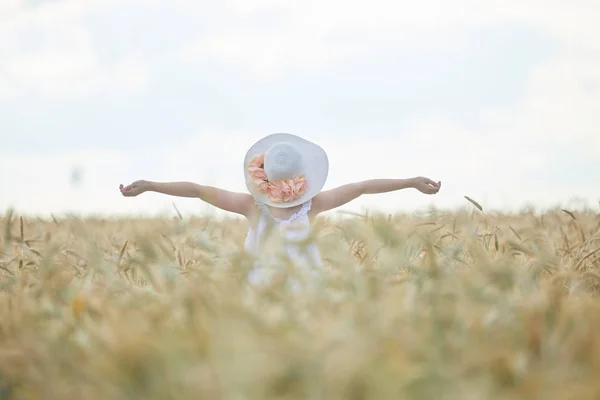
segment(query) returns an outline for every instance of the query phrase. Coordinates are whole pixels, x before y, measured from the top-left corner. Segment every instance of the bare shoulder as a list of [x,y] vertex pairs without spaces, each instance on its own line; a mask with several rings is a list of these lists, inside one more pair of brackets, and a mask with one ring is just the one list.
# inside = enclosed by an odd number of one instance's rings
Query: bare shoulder
[[313,215],[333,209],[343,205],[359,197],[363,192],[363,186],[361,182],[357,182],[344,185],[318,193],[313,199],[313,205],[311,210]]
[[262,211],[261,211],[256,203],[254,198],[249,194],[248,197],[245,201],[244,213],[243,214],[250,224],[250,226],[254,227],[257,225],[261,215],[262,215]]
[[259,211],[252,195],[245,193],[238,193],[237,196],[237,201],[240,205],[240,214],[242,214],[249,219],[254,217]]
[[328,202],[328,197],[330,197],[330,191],[325,191],[318,193],[314,198],[313,196],[311,207],[308,213],[309,218],[313,219],[317,217],[321,213],[328,210],[327,204]]
[[309,212],[309,214],[313,213],[318,210],[323,201],[323,197],[325,196],[326,197],[327,196],[326,192],[322,191],[315,195],[311,200],[311,208]]
[[250,194],[238,192],[233,192],[223,189],[211,188],[211,190],[207,191],[207,195],[204,198],[204,200],[224,210],[239,214],[247,217],[251,213],[254,206],[254,199]]

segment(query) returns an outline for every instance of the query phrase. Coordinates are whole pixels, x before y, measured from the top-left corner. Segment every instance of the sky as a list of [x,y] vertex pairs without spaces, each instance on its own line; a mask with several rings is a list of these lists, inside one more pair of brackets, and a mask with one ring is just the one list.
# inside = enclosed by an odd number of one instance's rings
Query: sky
[[10,207],[23,214],[95,213],[107,215],[173,213],[173,202],[186,216],[216,211],[200,201],[147,193],[135,198],[122,198],[117,186],[141,179],[156,181],[189,181],[245,192],[242,161],[247,149],[263,136],[278,132],[294,133],[322,146],[328,153],[331,168],[325,190],[360,179],[425,177],[442,181],[442,190],[433,197],[411,190],[364,196],[341,208],[348,211],[381,210],[387,212],[467,206],[465,195],[477,200],[485,209],[516,211],[523,207],[600,207],[600,23],[600,2],[593,0],[436,0],[404,1],[306,0],[299,2],[269,0],[173,1],[137,0],[1,0],[0,5],[0,214]]

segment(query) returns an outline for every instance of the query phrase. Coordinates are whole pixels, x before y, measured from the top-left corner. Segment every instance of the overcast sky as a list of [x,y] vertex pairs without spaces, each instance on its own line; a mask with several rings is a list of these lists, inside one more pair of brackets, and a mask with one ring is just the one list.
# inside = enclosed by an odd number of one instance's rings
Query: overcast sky
[[488,208],[516,209],[528,203],[541,207],[573,205],[572,198],[583,198],[591,207],[599,207],[600,191],[600,1],[594,0],[450,0],[390,1],[318,0],[291,1],[259,0],[195,1],[106,0],[48,1],[2,0],[0,4],[0,213],[12,206],[20,213],[100,212],[104,213],[153,212],[172,209],[172,200],[187,214],[207,211],[201,201],[151,194],[132,199],[121,197],[117,186],[139,179],[162,181],[188,180],[245,192],[241,165],[246,149],[262,136],[276,132],[291,132],[319,143],[329,154],[331,167],[326,189],[352,181],[374,178],[402,178],[423,175],[443,182],[441,193],[431,197],[408,191],[363,197],[344,208],[357,211],[367,207],[392,211],[465,205],[464,194],[476,199]]

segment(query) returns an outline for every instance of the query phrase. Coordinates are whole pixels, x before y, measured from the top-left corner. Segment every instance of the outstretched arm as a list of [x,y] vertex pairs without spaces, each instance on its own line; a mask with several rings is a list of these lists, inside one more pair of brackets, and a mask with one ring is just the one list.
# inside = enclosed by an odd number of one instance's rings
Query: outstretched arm
[[435,182],[427,178],[420,177],[405,179],[376,179],[353,183],[319,193],[313,200],[311,211],[315,214],[333,209],[343,205],[355,199],[364,194],[373,194],[389,192],[409,188],[414,188],[425,194],[434,194],[438,192],[441,186],[441,182]]
[[164,183],[145,181],[137,181],[127,186],[120,185],[120,189],[123,196],[132,197],[148,191],[153,192],[161,193],[173,196],[193,198],[199,198],[204,201],[221,209],[243,215],[248,216],[251,211],[253,203],[252,197],[248,194],[232,192],[225,190],[209,186],[205,186],[190,182],[168,182]]

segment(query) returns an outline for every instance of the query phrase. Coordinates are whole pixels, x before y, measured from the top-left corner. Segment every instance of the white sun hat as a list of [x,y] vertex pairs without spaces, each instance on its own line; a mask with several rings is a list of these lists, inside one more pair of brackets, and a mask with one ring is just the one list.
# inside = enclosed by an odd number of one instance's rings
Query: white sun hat
[[[321,147],[307,140],[295,135],[286,133],[275,133],[258,140],[247,152],[244,161],[244,172],[246,185],[251,195],[257,200],[269,206],[280,208],[288,208],[302,204],[316,196],[322,189],[327,179],[329,168],[329,163],[327,154]],[[291,186],[285,183],[283,185],[292,195],[281,197],[269,195],[271,191],[265,188],[280,184],[281,181],[291,183]],[[256,177],[264,177],[264,184],[262,179]]]

